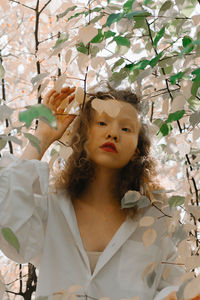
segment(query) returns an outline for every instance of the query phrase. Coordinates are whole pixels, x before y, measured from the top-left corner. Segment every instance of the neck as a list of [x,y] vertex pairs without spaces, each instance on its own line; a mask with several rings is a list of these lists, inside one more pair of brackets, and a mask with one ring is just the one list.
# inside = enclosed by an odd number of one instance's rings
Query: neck
[[116,184],[118,179],[120,170],[112,169],[106,169],[100,166],[96,166],[94,176],[90,183],[84,192],[81,198],[84,201],[93,206],[99,206],[100,204],[105,206],[109,206],[118,205],[118,202],[116,198],[113,194],[113,189],[116,188]]

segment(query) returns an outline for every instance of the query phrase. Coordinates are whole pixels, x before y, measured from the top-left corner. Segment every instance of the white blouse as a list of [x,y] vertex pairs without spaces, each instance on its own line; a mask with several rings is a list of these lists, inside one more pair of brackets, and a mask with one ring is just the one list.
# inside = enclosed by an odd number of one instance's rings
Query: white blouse
[[[77,223],[75,212],[70,198],[66,196],[66,191],[60,190],[56,195],[48,185],[49,177],[48,163],[35,160],[21,160],[11,155],[5,155],[0,161],[0,228],[9,227],[16,235],[20,244],[19,254],[4,238],[0,232],[0,248],[9,258],[19,263],[31,262],[39,268],[39,273],[36,297],[47,296],[52,299],[52,295],[63,290],[68,290],[71,285],[78,285],[82,287],[78,293],[81,299],[92,297],[98,299],[106,296],[113,300],[138,297],[142,300],[161,300],[166,295],[177,288],[178,280],[182,272],[181,268],[174,265],[164,264],[168,262],[173,262],[176,256],[176,249],[166,233],[165,218],[158,218],[152,227],[157,231],[157,238],[154,244],[147,248],[143,246],[142,238],[143,232],[147,229],[138,226],[139,217],[134,220],[129,217],[124,221],[98,259],[93,272],[87,253],[84,249]],[[146,266],[152,262],[156,262],[155,272],[142,279],[142,275]],[[160,212],[153,207],[145,209],[144,215],[156,217],[161,216]],[[163,278],[163,272],[166,266],[171,266],[171,270],[167,278]]]

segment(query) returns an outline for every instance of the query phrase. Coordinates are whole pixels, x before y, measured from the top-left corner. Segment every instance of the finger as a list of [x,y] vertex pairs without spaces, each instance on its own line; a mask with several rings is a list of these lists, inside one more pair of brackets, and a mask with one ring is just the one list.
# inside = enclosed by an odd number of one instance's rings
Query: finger
[[55,103],[55,101],[56,97],[60,95],[59,93],[55,91],[51,96],[50,98],[49,96],[50,101],[49,99],[49,104],[54,105]]
[[69,87],[65,87],[60,90],[62,91],[60,92],[65,93],[70,91],[73,92],[77,89],[75,87],[71,88]]
[[59,102],[57,101],[61,101],[69,96],[66,95],[68,94],[63,93],[60,94],[55,97],[55,103]]
[[74,100],[75,96],[76,95],[71,95],[73,96],[70,96],[68,100],[69,100],[69,104],[70,103]]
[[51,96],[56,92],[55,89],[53,89],[49,91],[45,96],[43,102],[46,104],[48,104]]

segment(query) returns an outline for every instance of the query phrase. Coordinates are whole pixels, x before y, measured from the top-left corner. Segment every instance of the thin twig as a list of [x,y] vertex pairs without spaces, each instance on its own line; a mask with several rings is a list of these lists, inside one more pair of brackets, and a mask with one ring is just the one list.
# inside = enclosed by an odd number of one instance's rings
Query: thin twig
[[21,3],[21,2],[14,0],[10,0],[8,1],[13,2],[21,5],[29,9],[34,10],[36,10],[34,8]]
[[39,12],[40,15],[42,12],[48,5],[52,0],[49,0],[43,7]]

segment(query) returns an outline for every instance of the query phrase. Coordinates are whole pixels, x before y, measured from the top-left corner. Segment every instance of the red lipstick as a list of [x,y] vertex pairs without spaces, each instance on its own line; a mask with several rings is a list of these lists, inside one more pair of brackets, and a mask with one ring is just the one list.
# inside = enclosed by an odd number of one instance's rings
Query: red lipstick
[[109,143],[106,143],[99,147],[105,151],[109,152],[113,152],[117,153],[118,152],[115,145],[113,143],[107,142]]

